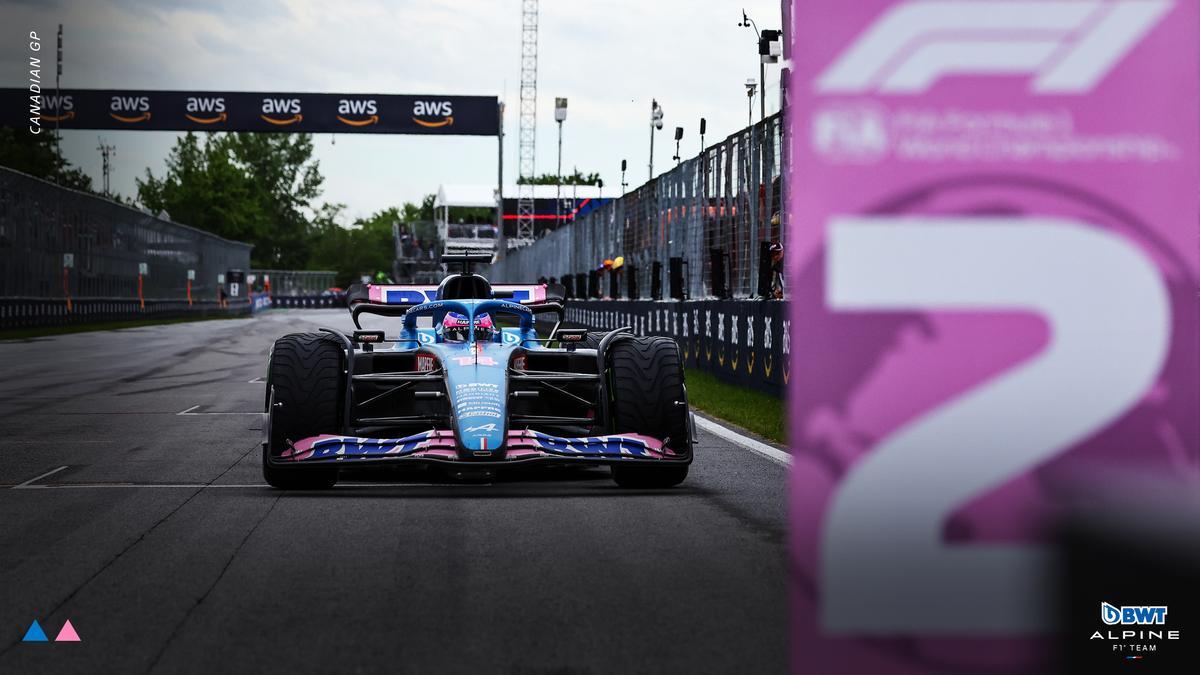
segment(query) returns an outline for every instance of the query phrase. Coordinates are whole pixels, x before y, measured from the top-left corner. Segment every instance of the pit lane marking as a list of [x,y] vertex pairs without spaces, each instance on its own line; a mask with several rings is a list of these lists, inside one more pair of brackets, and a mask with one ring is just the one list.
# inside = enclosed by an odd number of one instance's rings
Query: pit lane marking
[[36,482],[64,470],[68,468],[68,466],[64,465],[35,477],[12,487],[11,489],[24,489],[41,487],[32,484]]
[[785,467],[790,467],[792,463],[792,457],[789,453],[771,446],[739,433],[731,429],[699,415],[695,415],[696,426],[712,434],[749,450]]

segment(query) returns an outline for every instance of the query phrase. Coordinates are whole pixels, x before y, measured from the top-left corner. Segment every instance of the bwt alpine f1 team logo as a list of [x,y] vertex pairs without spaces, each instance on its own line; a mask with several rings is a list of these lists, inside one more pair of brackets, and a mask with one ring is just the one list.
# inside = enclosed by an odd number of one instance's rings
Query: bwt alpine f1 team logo
[[453,125],[454,120],[452,106],[452,102],[447,100],[439,101],[429,101],[419,100],[414,103],[412,120],[419,125],[429,128],[439,128]]
[[1102,601],[1101,606],[1101,620],[1108,625],[1124,625],[1165,624],[1168,606],[1126,606],[1118,607]]
[[1039,94],[1082,94],[1091,90],[1171,9],[1175,0],[912,0],[892,7],[863,32],[816,80],[815,90],[822,93],[864,93],[919,94],[931,88],[939,79],[952,75],[1031,75],[1030,90]]

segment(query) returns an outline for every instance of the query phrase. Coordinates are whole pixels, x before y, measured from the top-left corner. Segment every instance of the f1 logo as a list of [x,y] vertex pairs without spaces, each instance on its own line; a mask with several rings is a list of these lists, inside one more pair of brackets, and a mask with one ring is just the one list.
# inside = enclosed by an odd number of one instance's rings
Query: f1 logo
[[1041,94],[1081,94],[1090,91],[1172,7],[1175,0],[912,0],[892,7],[878,19],[816,79],[815,90],[821,93],[863,93],[920,94],[947,75],[1032,75],[1031,91]]

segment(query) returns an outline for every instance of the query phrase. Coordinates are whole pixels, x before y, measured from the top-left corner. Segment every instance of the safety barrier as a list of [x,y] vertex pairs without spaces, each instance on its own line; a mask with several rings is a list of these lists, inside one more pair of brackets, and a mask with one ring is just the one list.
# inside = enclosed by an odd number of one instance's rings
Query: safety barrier
[[101,197],[71,190],[0,166],[0,298],[138,298],[178,298],[186,301],[189,291],[193,299],[216,299],[219,275],[249,267],[251,245],[222,238]]
[[[517,283],[552,277],[564,284],[573,297],[621,297],[657,299],[749,298],[759,295],[764,247],[774,243],[786,244],[788,219],[785,179],[788,159],[783,116],[778,113],[725,139],[641,186],[552,231],[530,245],[509,251],[487,273],[492,281]],[[603,261],[623,258],[623,266],[607,272]]]
[[345,296],[325,295],[284,296],[276,295],[271,295],[271,306],[275,308],[295,309],[314,308],[331,308],[346,307],[346,301]]
[[565,320],[573,325],[606,330],[629,326],[639,335],[656,335],[672,337],[679,343],[685,366],[708,372],[729,383],[782,396],[790,377],[790,324],[787,301],[700,300],[696,301],[626,301],[601,300],[568,302]]
[[0,298],[0,330],[77,325],[91,323],[192,317],[201,318],[220,315],[231,316],[251,314],[251,304],[244,299],[236,302],[230,301],[224,308],[216,301],[197,301],[189,304],[187,300],[171,299],[145,299],[144,304],[135,298],[97,298],[73,299],[69,308],[64,299],[26,298]]

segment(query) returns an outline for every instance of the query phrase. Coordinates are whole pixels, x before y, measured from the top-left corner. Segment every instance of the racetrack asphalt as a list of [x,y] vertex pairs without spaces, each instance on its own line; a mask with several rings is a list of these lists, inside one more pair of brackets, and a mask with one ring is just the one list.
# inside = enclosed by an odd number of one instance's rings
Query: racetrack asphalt
[[[268,672],[511,673],[525,675],[581,673],[770,673],[786,671],[785,467],[702,430],[690,478],[679,488],[659,491],[620,491],[604,469],[538,471],[485,484],[454,483],[437,474],[413,471],[347,476],[331,491],[283,493],[264,486],[259,463],[266,354],[274,337],[323,325],[350,328],[346,310],[275,310],[253,319],[171,325],[0,342],[0,673],[82,672]],[[46,644],[20,641],[35,618],[51,638]],[[82,639],[78,644],[52,641],[68,618]]]

